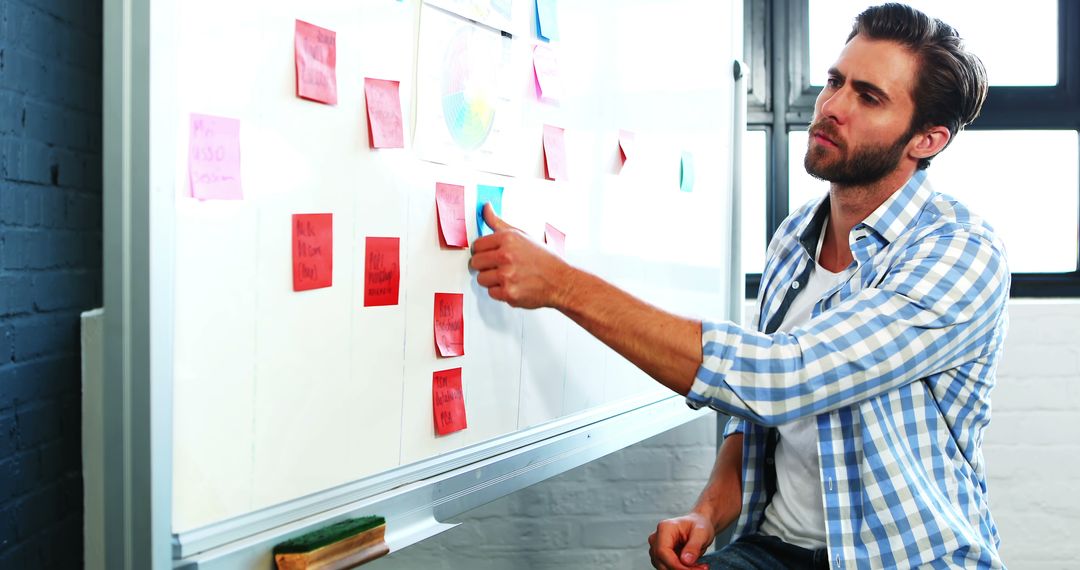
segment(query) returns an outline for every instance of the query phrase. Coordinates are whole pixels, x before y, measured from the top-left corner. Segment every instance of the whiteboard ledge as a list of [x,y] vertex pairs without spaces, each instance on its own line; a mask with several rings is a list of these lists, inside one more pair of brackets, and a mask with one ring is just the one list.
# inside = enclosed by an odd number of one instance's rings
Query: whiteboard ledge
[[[603,421],[595,420],[611,410],[598,410],[511,436],[508,441],[497,440],[389,473],[398,481],[422,471],[444,469],[441,473],[358,500],[346,500],[386,481],[365,480],[198,530],[174,536],[174,567],[182,570],[268,567],[272,545],[347,518],[384,513],[387,519],[387,540],[392,553],[457,526],[443,522],[484,504],[671,429],[710,412],[690,410],[680,395],[636,406]],[[482,460],[470,462],[499,446],[518,445]],[[290,516],[322,506],[327,508],[304,517]],[[267,529],[269,520],[290,521]],[[566,422],[580,423],[577,427],[567,431]],[[448,465],[467,462],[447,470]]]

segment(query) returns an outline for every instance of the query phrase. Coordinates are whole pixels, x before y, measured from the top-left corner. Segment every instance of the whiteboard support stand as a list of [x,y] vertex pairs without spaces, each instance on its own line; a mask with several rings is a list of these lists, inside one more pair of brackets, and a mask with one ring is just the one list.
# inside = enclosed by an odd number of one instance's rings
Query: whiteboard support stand
[[111,570],[153,570],[170,568],[172,438],[171,329],[171,323],[152,318],[152,307],[170,307],[172,288],[151,280],[151,250],[156,263],[172,263],[171,256],[160,257],[153,238],[171,230],[171,217],[161,215],[162,200],[152,198],[152,179],[162,180],[162,174],[151,172],[157,161],[151,157],[151,124],[152,86],[151,59],[152,6],[158,3],[129,0],[104,0],[103,9],[103,250],[104,274],[103,281],[104,321],[103,376],[99,387],[102,405],[102,498],[104,533],[103,557],[105,567]]

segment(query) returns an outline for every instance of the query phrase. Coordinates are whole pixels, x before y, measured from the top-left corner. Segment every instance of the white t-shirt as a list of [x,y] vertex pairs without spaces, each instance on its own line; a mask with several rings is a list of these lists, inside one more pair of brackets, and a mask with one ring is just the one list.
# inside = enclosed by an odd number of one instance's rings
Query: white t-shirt
[[[766,510],[760,530],[764,534],[775,536],[788,543],[809,549],[826,548],[826,528],[818,451],[816,416],[811,416],[778,426],[780,438],[775,451],[775,466],[777,477],[777,488]],[[826,218],[815,254],[815,262],[808,281],[792,302],[777,332],[785,332],[810,321],[814,305],[830,290],[848,277],[851,270],[834,273],[824,268],[817,262],[822,246]]]

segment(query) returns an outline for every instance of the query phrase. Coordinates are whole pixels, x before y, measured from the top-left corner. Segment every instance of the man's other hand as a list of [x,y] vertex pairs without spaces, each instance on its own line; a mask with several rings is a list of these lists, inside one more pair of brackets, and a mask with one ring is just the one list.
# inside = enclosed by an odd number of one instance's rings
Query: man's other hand
[[477,271],[477,282],[487,289],[492,298],[516,307],[532,309],[542,307],[558,308],[569,290],[572,268],[553,252],[496,216],[490,204],[485,204],[483,211],[484,220],[494,230],[493,234],[479,238],[474,242],[470,268]]
[[649,536],[651,562],[655,568],[663,570],[707,570],[707,566],[696,563],[715,536],[712,523],[706,516],[696,513],[691,513],[684,516],[665,520],[659,523],[655,532]]

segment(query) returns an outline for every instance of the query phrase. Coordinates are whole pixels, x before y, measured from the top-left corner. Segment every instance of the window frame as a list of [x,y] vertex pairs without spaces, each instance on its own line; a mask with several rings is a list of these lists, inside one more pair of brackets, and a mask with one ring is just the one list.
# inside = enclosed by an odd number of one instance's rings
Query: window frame
[[[788,213],[789,181],[788,177],[789,133],[794,130],[806,130],[812,118],[814,102],[822,86],[812,86],[809,65],[809,0],[744,0],[745,27],[744,56],[749,63],[747,129],[767,131],[766,176],[766,245]],[[1080,1],[1058,0],[1058,84],[1053,86],[991,86],[980,117],[967,128],[973,130],[1075,130],[1080,137]],[[1076,271],[1065,273],[1012,273],[1011,297],[1080,297],[1080,258],[1078,254]],[[746,274],[747,298],[756,298],[761,274]]]

